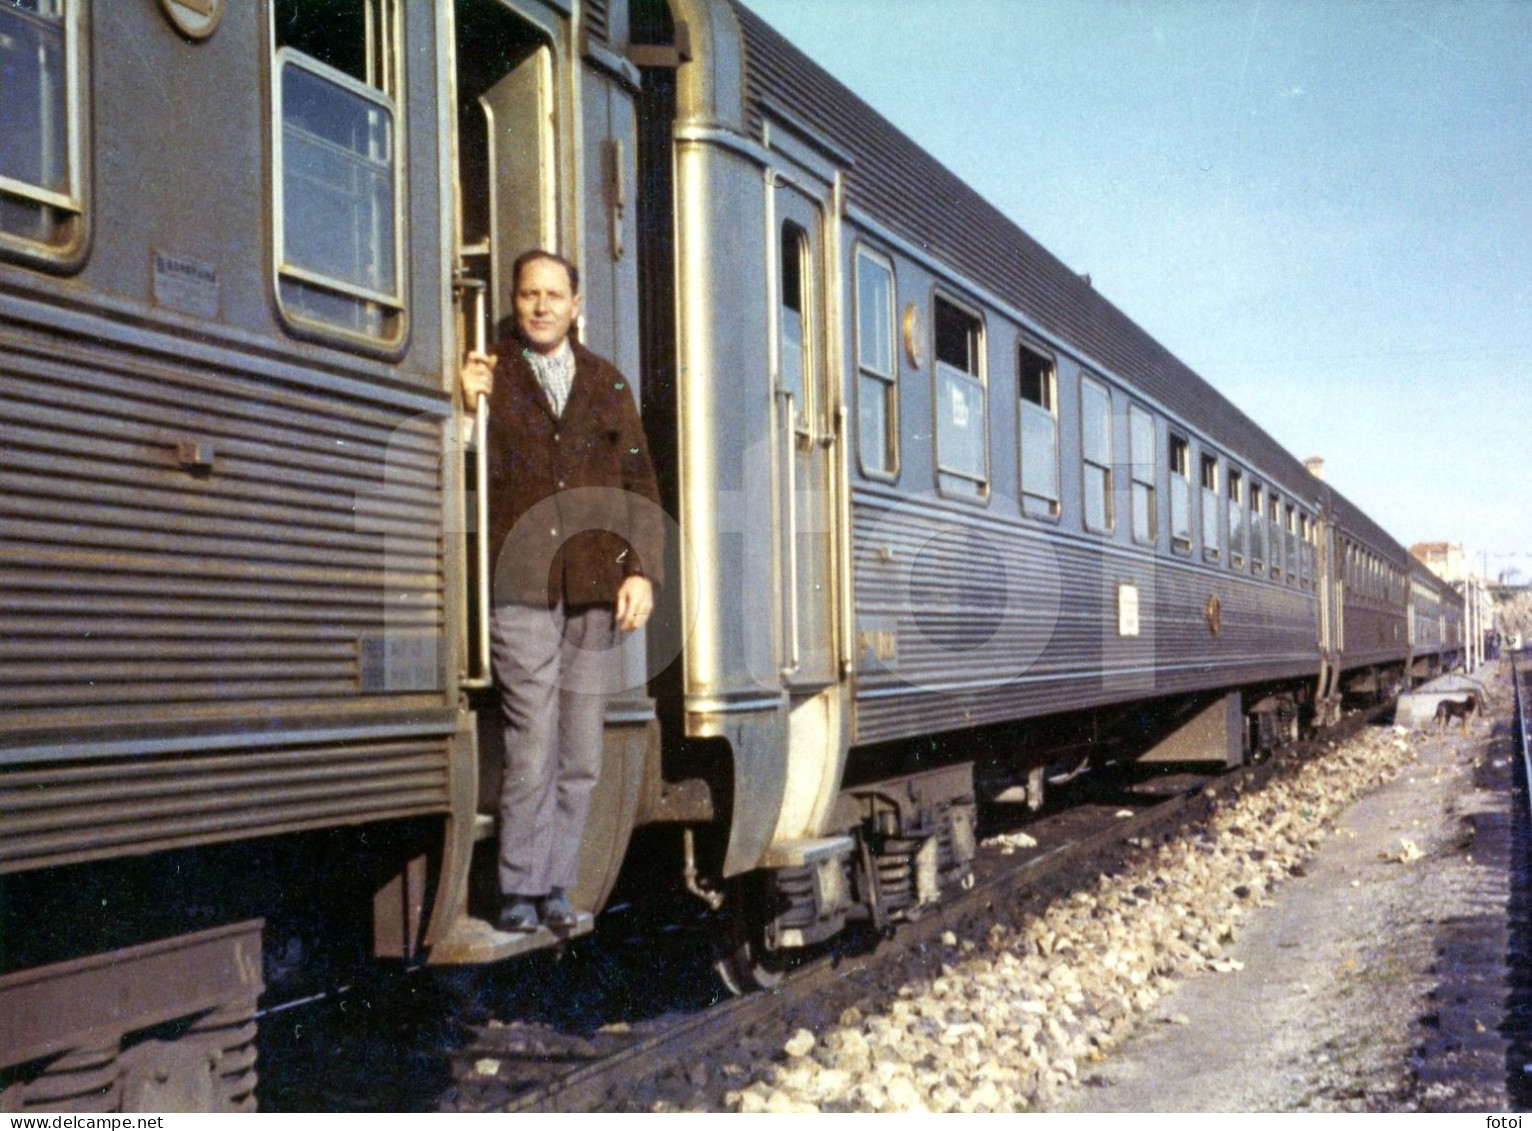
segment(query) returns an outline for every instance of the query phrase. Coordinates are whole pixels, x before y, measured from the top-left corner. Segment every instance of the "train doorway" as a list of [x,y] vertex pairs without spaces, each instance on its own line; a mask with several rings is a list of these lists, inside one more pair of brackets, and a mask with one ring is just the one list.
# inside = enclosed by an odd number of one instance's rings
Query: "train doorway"
[[[512,267],[520,254],[535,248],[568,253],[574,212],[569,195],[569,100],[570,62],[562,56],[563,25],[540,5],[519,6],[509,0],[458,0],[454,6],[455,154],[453,254],[458,358],[472,350],[492,350],[515,334]],[[495,564],[501,553],[517,552],[514,547],[478,546],[490,526],[483,510],[469,518],[471,592],[465,629],[470,655],[464,688],[477,731],[477,814],[473,830],[472,866],[467,877],[469,915],[492,919],[500,899],[495,875],[498,803],[504,769],[504,741],[500,699],[490,672],[486,623],[492,602]],[[633,828],[641,772],[653,711],[608,705],[601,776],[595,788],[581,846],[578,879],[570,894],[583,933],[612,888]],[[447,961],[475,961],[507,956],[507,943],[495,941],[486,946],[460,948]],[[478,510],[482,464],[471,458],[465,471],[466,499]],[[546,931],[513,937],[512,951],[552,944],[556,939]],[[485,427],[476,421],[472,449],[485,443]]]

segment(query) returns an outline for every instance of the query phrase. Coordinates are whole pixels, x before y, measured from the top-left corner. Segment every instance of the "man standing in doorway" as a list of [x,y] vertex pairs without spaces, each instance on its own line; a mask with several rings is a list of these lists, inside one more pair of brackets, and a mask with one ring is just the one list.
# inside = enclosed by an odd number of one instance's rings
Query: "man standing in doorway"
[[568,929],[577,922],[567,894],[577,877],[580,844],[601,766],[605,702],[621,675],[620,635],[645,625],[653,608],[653,582],[661,578],[663,534],[655,475],[631,388],[615,366],[570,340],[581,306],[577,268],[566,259],[538,249],[520,256],[511,270],[516,336],[498,345],[494,354],[470,353],[461,373],[463,396],[472,407],[481,393],[489,397],[487,461],[490,517],[489,547],[497,556],[491,628],[492,661],[505,727],[505,770],[500,802],[499,884],[502,897],[499,925],[502,930]]

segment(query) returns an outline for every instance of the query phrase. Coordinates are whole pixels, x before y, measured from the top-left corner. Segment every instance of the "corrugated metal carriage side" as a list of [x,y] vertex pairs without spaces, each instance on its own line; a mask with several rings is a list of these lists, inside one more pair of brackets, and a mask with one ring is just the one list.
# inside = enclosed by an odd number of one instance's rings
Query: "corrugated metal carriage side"
[[[447,807],[441,653],[445,618],[441,549],[440,427],[393,409],[278,388],[252,375],[105,348],[101,337],[31,339],[18,326],[4,333],[0,401],[9,441],[4,450],[6,548],[0,563],[4,635],[1,784],[12,803],[0,808],[0,869],[11,870],[251,835],[255,832],[437,811]],[[409,653],[411,692],[387,686],[385,665]],[[187,467],[178,449],[202,444],[208,463]],[[294,770],[254,775],[247,758]],[[93,780],[104,791],[87,802],[83,783]],[[323,734],[348,729],[359,734],[327,742]],[[135,797],[155,799],[152,819]]]

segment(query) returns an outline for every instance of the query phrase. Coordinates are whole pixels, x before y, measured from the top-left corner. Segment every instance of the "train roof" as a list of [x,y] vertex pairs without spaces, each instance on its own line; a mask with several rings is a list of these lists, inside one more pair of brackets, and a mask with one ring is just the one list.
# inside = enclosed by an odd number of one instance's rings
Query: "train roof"
[[1403,566],[1413,560],[1407,549],[1340,492],[1330,488],[1332,511],[1339,526],[1352,536],[1368,544],[1374,551],[1389,556],[1396,565]]
[[[1249,417],[1027,233],[740,2],[731,0],[743,37],[745,124],[757,136],[774,110],[815,130],[853,159],[844,170],[849,200],[894,232],[1007,301],[1042,329],[1157,401],[1211,441],[1237,453],[1298,498],[1311,501],[1324,491],[1301,463]],[[1381,551],[1406,556],[1403,547],[1332,488],[1343,524]]]

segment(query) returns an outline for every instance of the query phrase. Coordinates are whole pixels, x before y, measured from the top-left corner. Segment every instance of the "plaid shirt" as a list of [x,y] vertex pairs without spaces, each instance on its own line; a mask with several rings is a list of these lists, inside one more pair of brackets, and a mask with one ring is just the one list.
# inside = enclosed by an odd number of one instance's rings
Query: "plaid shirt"
[[553,409],[555,417],[561,417],[571,389],[575,374],[575,358],[567,338],[558,351],[548,356],[529,349],[525,351],[525,355]]

